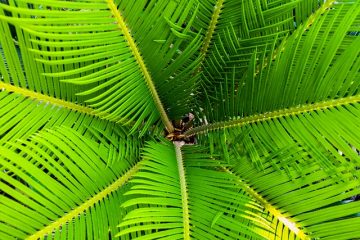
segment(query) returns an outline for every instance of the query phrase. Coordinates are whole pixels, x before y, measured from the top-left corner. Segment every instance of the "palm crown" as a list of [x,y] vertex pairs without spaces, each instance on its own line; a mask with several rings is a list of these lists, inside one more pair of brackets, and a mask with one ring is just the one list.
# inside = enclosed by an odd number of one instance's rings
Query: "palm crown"
[[356,0],[331,1],[307,0],[128,0],[2,0],[0,7],[0,223],[0,239],[199,239],[360,239],[360,201],[356,201],[359,194],[360,102],[360,2]]

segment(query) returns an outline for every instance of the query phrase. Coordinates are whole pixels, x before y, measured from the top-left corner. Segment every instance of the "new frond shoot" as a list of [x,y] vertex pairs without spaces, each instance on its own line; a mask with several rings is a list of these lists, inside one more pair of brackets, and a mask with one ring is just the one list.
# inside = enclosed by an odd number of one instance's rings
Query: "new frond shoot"
[[172,132],[168,132],[165,128],[165,134],[166,132],[165,138],[171,141],[176,142],[180,142],[182,141],[187,144],[195,144],[196,140],[195,136],[187,136],[186,137],[185,132],[193,128],[193,125],[195,121],[195,117],[193,113],[187,113],[183,118],[179,120],[173,120],[172,123],[174,127],[174,131]]

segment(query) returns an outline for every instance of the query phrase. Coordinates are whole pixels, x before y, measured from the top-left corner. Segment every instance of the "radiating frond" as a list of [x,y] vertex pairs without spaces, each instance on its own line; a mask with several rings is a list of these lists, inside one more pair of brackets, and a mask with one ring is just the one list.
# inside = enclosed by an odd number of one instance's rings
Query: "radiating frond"
[[[207,28],[210,35],[205,38],[203,50],[204,57],[202,82],[203,80],[206,89],[211,91],[226,78],[228,73],[235,71],[237,77],[241,77],[251,63],[251,57],[254,52],[266,57],[268,62],[279,50],[280,42],[288,34],[292,32],[312,14],[317,9],[323,4],[323,1],[313,0],[289,1],[269,1],[267,2],[254,0],[236,1],[208,0],[206,1],[201,1],[199,19],[196,23],[199,28]],[[272,53],[270,50],[273,45],[278,50]],[[334,1],[327,1],[327,6]]]
[[[9,62],[13,67],[13,79],[19,79],[14,84],[60,98],[89,105],[100,113],[105,112],[109,113],[108,119],[113,119],[126,123],[135,122],[134,130],[146,119],[151,126],[159,117],[155,109],[159,111],[168,131],[172,131],[167,115],[168,112],[171,118],[180,117],[187,111],[195,85],[196,78],[190,77],[198,62],[195,54],[200,46],[201,37],[190,30],[198,6],[195,2],[182,1],[169,4],[165,1],[139,1],[131,3],[107,1],[81,2],[62,2],[68,7],[64,8],[58,1],[48,1],[46,5],[36,1],[18,1],[16,6],[1,5],[2,12],[11,12],[12,17],[1,16],[5,35],[1,41]],[[21,67],[20,59],[11,59],[10,55],[14,55],[14,48],[9,27],[15,26],[21,50],[21,56],[24,62],[25,75],[16,76]]]
[[166,108],[167,108],[171,119],[178,119],[186,113],[193,104],[191,100],[198,84],[197,79],[192,77],[194,69],[196,69],[199,64],[200,59],[197,55],[198,51],[201,46],[201,34],[204,30],[193,31],[193,26],[197,21],[199,6],[200,2],[193,0],[184,0],[176,1],[160,0],[123,1],[117,0],[116,2],[123,13],[142,53],[147,66],[151,74]]
[[314,239],[360,239],[360,173],[360,81],[360,1],[352,0],[132,0],[0,0],[0,239],[245,239],[307,240]]
[[[107,137],[103,136],[94,138],[87,137],[78,132],[65,126],[41,131],[32,135],[28,140],[20,140],[0,146],[0,183],[1,187],[0,208],[0,234],[2,239],[19,238],[37,239],[45,237],[49,239],[61,237],[67,239],[77,239],[81,236],[85,239],[104,239],[114,234],[115,228],[122,216],[122,210],[118,207],[124,197],[121,196],[125,182],[137,171],[138,167],[135,163],[138,159],[137,154],[138,150],[134,148],[126,154],[121,153],[122,149],[107,139],[115,137],[117,133],[106,133]],[[121,154],[125,157],[120,160],[116,160]],[[127,140],[123,137],[119,142]],[[108,164],[115,161],[117,164]]]
[[[200,137],[199,142],[211,144],[212,154],[219,154],[231,164],[235,164],[233,170],[239,174],[241,180],[246,182],[271,204],[277,207],[284,217],[293,219],[297,226],[293,232],[299,229],[311,238],[353,239],[359,237],[359,231],[349,231],[358,225],[358,208],[354,207],[357,203],[348,203],[351,198],[359,194],[359,176],[360,158],[359,154],[360,144],[360,131],[359,126],[360,106],[358,101],[324,109],[315,109],[309,112],[301,113],[290,113],[277,118],[255,119],[242,125],[211,133],[206,137]],[[337,225],[347,224],[347,228],[343,230],[324,230]],[[277,229],[280,239],[286,238],[287,233]],[[284,222],[277,219],[273,224],[284,224]]]
[[[2,12],[1,22],[3,26],[5,35],[0,39],[7,61],[11,65],[12,83],[16,85],[68,100],[82,103],[87,102],[99,112],[110,113],[106,118],[128,123],[135,121],[134,129],[140,126],[146,118],[148,125],[152,124],[160,117],[154,109],[158,109],[165,124],[170,124],[156,90],[151,76],[133,39],[121,15],[112,1],[102,3],[98,2],[94,3],[74,2],[67,4],[67,8],[62,8],[58,2],[47,2],[48,5],[44,6],[36,2],[22,1],[17,1],[17,7],[1,4]],[[8,22],[16,26],[26,76],[22,75],[20,59],[14,57],[14,46]],[[12,17],[4,16],[4,10],[11,12]],[[80,86],[66,90],[73,84]],[[74,94],[85,96],[84,98],[76,98]]]
[[[271,224],[271,228],[273,229],[273,232],[268,231],[264,232],[264,236],[268,239],[310,239],[312,238],[305,234],[303,230],[299,228],[299,224],[289,217],[285,217],[282,213],[281,210],[274,206],[266,200],[257,192],[242,179],[238,175],[238,181],[241,186],[241,188],[245,191],[247,195],[251,197],[264,208],[263,215]],[[223,170],[234,176],[234,172],[224,167]]]
[[[240,178],[244,180],[262,196],[263,196],[283,214],[283,218],[295,220],[296,224],[288,224],[293,236],[301,230],[308,238],[333,239],[354,239],[359,238],[360,232],[356,230],[359,223],[359,202],[350,200],[355,196],[359,194],[359,187],[358,172],[355,176],[350,166],[337,167],[333,172],[333,176],[320,165],[297,162],[298,168],[302,168],[307,169],[302,171],[290,170],[292,176],[291,178],[274,167],[270,161],[264,163],[264,170],[260,171],[251,164],[248,159],[241,159],[237,158],[236,161],[238,163],[234,170]],[[277,229],[278,239],[287,239],[288,230]],[[274,219],[275,226],[280,223],[284,224],[284,219]],[[282,155],[272,160],[278,161],[282,161]],[[288,219],[286,222],[291,223]]]
[[[306,25],[297,29],[294,34],[282,42],[281,49],[284,49],[269,65],[266,55],[254,51],[250,60],[250,64],[246,74],[242,77],[237,76],[235,67],[223,75],[225,79],[214,91],[207,94],[208,106],[205,110],[205,114],[209,120],[220,120],[231,119],[236,116],[241,117],[257,114],[265,114],[270,111],[278,110],[335,99],[357,95],[359,86],[358,81],[360,67],[359,63],[360,39],[347,33],[357,30],[360,19],[359,2],[345,3],[337,3],[335,7],[326,11],[314,20],[310,19],[307,24],[312,23],[311,28]],[[273,43],[266,47],[267,51],[274,53],[276,51]]]
[[[92,109],[79,106],[70,102],[66,102],[61,100],[52,98],[6,84],[0,83],[0,88],[4,88],[4,91],[0,91],[0,111],[1,115],[0,124],[0,144],[4,144],[9,141],[13,141],[19,139],[24,139],[42,129],[44,129],[62,126],[70,127],[84,135],[92,138],[93,134],[90,132],[92,128],[101,129],[101,131],[112,131],[116,130],[118,135],[124,138],[127,134],[125,128],[115,127],[115,123],[100,119],[92,114]],[[133,139],[137,139],[136,134]]]
[[[349,34],[357,29],[360,17],[359,2],[348,2],[344,4],[338,2],[333,9],[328,10],[321,16],[313,21],[310,28],[306,25],[299,29],[281,44],[283,51],[270,64],[266,63],[266,56],[254,52],[246,75],[238,79],[234,68],[215,92],[215,96],[208,92],[207,98],[209,103],[205,109],[205,118],[215,123],[190,130],[189,135],[216,129],[227,129],[222,131],[207,134],[209,140],[202,136],[198,141],[210,144],[213,153],[219,153],[230,163],[236,163],[232,169],[241,179],[281,213],[280,217],[270,213],[268,220],[273,220],[276,235],[268,238],[283,239],[305,239],[309,238],[332,239],[355,239],[360,236],[358,231],[354,230],[359,223],[357,202],[350,200],[359,193],[358,169],[360,165],[359,148],[359,99],[358,95],[359,59],[360,42],[358,36]],[[276,51],[273,44],[269,52]],[[278,230],[277,226],[285,226]]]
[[[134,185],[126,194],[135,197],[123,204],[123,207],[138,206],[135,210],[129,212],[120,225],[120,236],[135,232],[140,233],[144,230],[151,230],[151,233],[138,238],[143,239],[165,238],[170,239],[210,239],[217,238],[224,239],[228,238],[241,239],[263,239],[261,235],[256,233],[262,229],[268,229],[267,225],[259,215],[259,207],[248,199],[239,188],[234,177],[224,172],[217,172],[214,167],[219,166],[219,162],[212,159],[202,149],[195,146],[185,146],[180,151],[180,146],[175,144],[175,147],[167,143],[149,143],[144,152],[145,161],[141,165],[140,170],[131,181]],[[149,206],[141,207],[144,203]]]

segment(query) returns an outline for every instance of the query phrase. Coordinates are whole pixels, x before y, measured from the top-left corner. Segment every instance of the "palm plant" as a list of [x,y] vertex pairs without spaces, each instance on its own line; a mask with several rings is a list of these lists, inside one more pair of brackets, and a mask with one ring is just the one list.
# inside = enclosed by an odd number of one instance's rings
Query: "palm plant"
[[0,239],[321,239],[360,239],[360,181],[360,120],[360,0],[326,1],[312,0],[156,0],[2,0],[0,7]]

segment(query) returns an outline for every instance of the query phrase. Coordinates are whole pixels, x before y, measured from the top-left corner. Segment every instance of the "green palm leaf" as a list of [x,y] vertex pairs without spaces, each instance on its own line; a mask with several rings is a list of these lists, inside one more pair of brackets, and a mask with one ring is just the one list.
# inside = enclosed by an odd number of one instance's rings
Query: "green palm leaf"
[[[254,189],[261,195],[266,197],[272,205],[279,209],[283,216],[278,219],[285,223],[296,233],[305,232],[306,236],[310,236],[314,238],[329,239],[353,239],[359,237],[359,232],[355,230],[358,223],[358,202],[354,202],[349,199],[359,193],[358,184],[358,176],[353,174],[350,167],[337,167],[332,176],[320,166],[318,164],[296,163],[298,167],[304,170],[300,172],[292,169],[290,169],[293,181],[285,174],[281,174],[270,162],[263,163],[264,171],[257,171],[249,161],[244,159],[242,161],[236,160],[238,164],[235,168],[235,172]],[[297,227],[296,225],[285,219],[291,219],[297,223]],[[287,233],[279,230],[280,237]],[[331,228],[335,226],[343,226],[340,229]],[[280,161],[281,157],[273,159],[275,161]],[[341,174],[341,179],[335,176]],[[279,239],[286,239],[285,235]]]
[[[354,29],[359,17],[359,4],[338,4],[337,8],[325,11],[324,15],[314,20],[308,20],[315,23],[309,30],[306,24],[297,30],[292,36],[285,40],[281,46],[283,52],[268,65],[266,61],[266,55],[254,51],[250,60],[250,64],[246,74],[242,78],[238,78],[235,67],[231,69],[222,83],[217,87],[214,95],[208,97],[208,107],[205,113],[208,119],[217,121],[256,114],[266,113],[271,111],[325,101],[329,99],[335,99],[357,95],[358,84],[355,80],[358,75],[358,55],[360,47],[359,38],[347,34]],[[274,53],[276,44],[269,44],[266,51]],[[213,112],[212,107],[219,110]]]
[[295,239],[360,239],[359,225],[360,109],[359,81],[360,65],[360,2],[352,0],[337,1],[301,0],[200,0],[141,0],[131,1],[109,0],[0,0],[0,239]]
[[[26,237],[30,239],[37,239],[45,235],[49,237],[54,234],[55,238],[59,236],[71,239],[76,236],[82,236],[88,239],[102,239],[114,233],[122,212],[117,205],[122,201],[121,193],[124,185],[128,179],[136,170],[137,150],[134,145],[132,150],[127,152],[115,145],[98,143],[96,138],[85,137],[79,132],[66,127],[62,127],[41,131],[26,140],[20,140],[1,146],[0,163],[2,167],[1,174],[1,221],[7,223],[0,226],[0,232],[3,239],[16,238],[24,239]],[[109,160],[113,162],[122,154],[123,158],[115,164],[109,164]],[[113,155],[108,155],[110,145],[113,149]],[[102,142],[110,141],[103,137]],[[123,137],[121,141],[126,141]]]
[[[304,25],[281,44],[283,51],[269,66],[266,62],[266,55],[253,52],[246,75],[239,79],[234,67],[215,91],[215,96],[207,93],[208,105],[204,110],[205,118],[215,123],[189,130],[185,135],[190,135],[217,129],[227,129],[216,133],[208,133],[206,137],[202,137],[200,141],[210,145],[213,153],[219,153],[230,163],[235,163],[234,171],[239,173],[240,180],[249,184],[256,194],[250,193],[256,200],[260,195],[262,204],[269,207],[270,219],[275,218],[273,226],[284,225],[284,231],[278,229],[277,237],[281,239],[318,237],[322,239],[352,239],[358,237],[360,233],[351,230],[357,225],[357,209],[344,203],[357,194],[359,157],[358,152],[358,102],[359,102],[357,81],[359,70],[358,64],[360,43],[356,36],[347,34],[355,29],[360,15],[358,3],[350,4],[338,4],[335,8],[327,11],[316,19],[311,19],[312,26]],[[344,230],[330,229],[338,224],[347,224]],[[303,220],[302,215],[306,216],[311,213],[312,223]],[[275,52],[276,40],[269,47],[269,52]],[[281,205],[276,199],[282,199]]]
[[[148,126],[158,120],[159,116],[154,109],[158,108],[165,123],[169,124],[163,107],[155,88],[154,84],[158,84],[161,93],[162,88],[168,89],[167,85],[181,85],[173,90],[180,93],[188,88],[188,92],[181,95],[179,99],[184,99],[193,89],[194,82],[183,82],[194,68],[182,67],[191,61],[191,56],[195,53],[200,37],[190,33],[191,44],[182,50],[178,47],[187,39],[182,39],[171,33],[166,20],[176,9],[176,4],[164,12],[160,12],[160,16],[163,20],[163,24],[155,24],[158,28],[154,33],[167,31],[164,37],[173,46],[167,51],[159,51],[162,55],[157,57],[164,60],[164,64],[159,64],[147,66],[143,59],[149,50],[155,50],[153,45],[162,46],[155,42],[150,46],[144,46],[139,36],[139,49],[130,34],[130,30],[133,17],[125,15],[130,25],[126,26],[123,18],[113,2],[96,2],[92,3],[74,2],[68,5],[65,12],[58,1],[47,2],[47,6],[43,6],[40,2],[34,1],[30,8],[23,2],[19,1],[18,7],[2,5],[2,9],[12,12],[12,18],[3,16],[3,19],[15,25],[17,30],[17,36],[23,38],[20,45],[26,76],[16,77],[20,82],[11,81],[16,85],[68,100],[86,104],[96,109],[96,113],[100,115],[107,113],[106,119],[115,120],[128,124],[135,120],[134,129],[140,126],[146,118]],[[2,22],[7,34],[3,37],[1,44],[7,51],[6,57],[10,59],[15,47],[11,45],[11,32],[5,22]],[[145,11],[152,19],[155,13],[159,14],[161,4],[149,4]],[[188,4],[184,12],[175,11],[185,22],[188,18],[189,13],[193,8]],[[170,109],[176,114],[178,103],[170,99],[166,107]],[[163,91],[165,96],[173,96],[175,92]],[[10,72],[16,72],[20,67],[17,62],[17,68]],[[142,57],[141,49],[145,52]],[[182,110],[176,115],[183,114]],[[175,78],[179,80],[168,81]],[[182,56],[177,53],[182,51]]]
[[251,57],[253,52],[257,52],[262,56],[266,56],[268,62],[278,51],[272,52],[268,49],[273,46],[279,47],[281,41],[288,34],[292,32],[314,12],[318,8],[324,3],[321,1],[272,1],[268,2],[260,1],[219,1],[202,1],[201,7],[207,12],[212,14],[203,14],[198,17],[202,20],[198,22],[200,28],[207,28],[206,24],[210,22],[202,51],[204,55],[203,77],[202,79],[206,85],[206,90],[211,91],[227,78],[227,74],[235,73],[237,77],[242,76],[251,63]]
[[[208,133],[213,153],[219,153],[233,165],[231,172],[239,177],[239,181],[245,183],[243,187],[249,194],[262,203],[270,213],[269,220],[275,219],[272,227],[276,228],[279,224],[284,226],[284,230],[280,229],[276,231],[278,239],[290,239],[315,237],[328,239],[353,239],[359,237],[359,232],[355,231],[358,221],[358,212],[357,203],[350,200],[359,193],[359,175],[358,171],[359,161],[358,127],[359,103],[335,107],[328,110],[320,110],[297,116],[283,116],[277,119],[269,119],[259,122],[247,123],[242,128],[230,129],[220,132]],[[333,227],[339,224],[344,227],[340,230]],[[215,143],[221,142],[220,146]]]
[[[196,0],[186,1],[166,1],[135,1],[131,2],[121,1],[117,1],[120,11],[123,12],[128,23],[142,53],[147,66],[151,74],[166,108],[167,108],[171,119],[177,119],[187,112],[192,105],[191,98],[198,84],[196,78],[192,78],[193,71],[199,64],[199,59],[197,53],[201,45],[201,35],[192,30],[199,8],[199,4]],[[153,62],[152,59],[158,59]],[[202,33],[202,30],[197,31]]]
[[[79,106],[59,100],[48,98],[36,98],[37,97],[41,97],[41,95],[36,95],[32,92],[13,87],[4,91],[0,92],[0,99],[1,125],[0,130],[1,136],[0,143],[4,144],[9,141],[13,141],[17,139],[25,139],[31,135],[42,129],[50,128],[60,126],[66,126],[78,131],[88,136],[89,135],[88,127],[91,126],[105,130],[111,126],[113,128],[115,123],[103,121],[93,115],[89,114],[92,110],[88,108]],[[30,98],[30,94],[35,98],[35,99]],[[8,88],[8,85],[2,85],[7,88]],[[22,94],[17,93],[22,90]],[[29,97],[25,96],[29,93]]]
[[[171,239],[208,239],[212,237],[246,239],[250,237],[256,239],[264,239],[256,232],[268,228],[267,224],[259,215],[261,209],[240,191],[235,178],[228,174],[215,171],[215,167],[219,166],[219,162],[211,159],[200,147],[186,146],[182,152],[180,144],[173,146],[167,143],[149,143],[144,150],[144,161],[141,165],[140,170],[130,182],[133,183],[133,187],[125,194],[135,197],[122,204],[123,207],[138,206],[127,215],[119,226],[121,227],[120,236],[133,232],[138,232],[140,239],[166,238]],[[140,233],[151,229],[151,232],[142,237]]]

